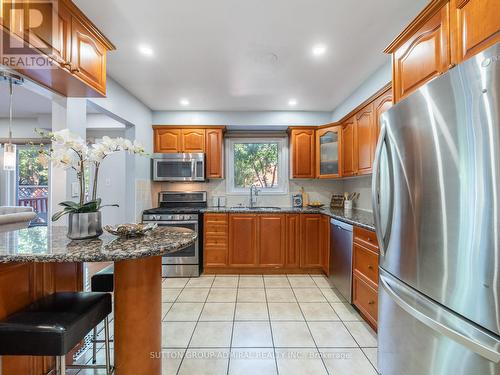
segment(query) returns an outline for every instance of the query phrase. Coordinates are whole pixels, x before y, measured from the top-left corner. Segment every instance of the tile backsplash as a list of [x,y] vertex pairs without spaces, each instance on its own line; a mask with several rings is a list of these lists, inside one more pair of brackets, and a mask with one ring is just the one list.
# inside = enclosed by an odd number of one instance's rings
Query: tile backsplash
[[[370,201],[371,197],[370,187],[371,183],[371,177],[367,176],[346,180],[319,180],[315,179],[305,180],[290,180],[289,185],[289,193],[276,195],[259,195],[257,198],[257,205],[266,206],[273,206],[284,207],[291,206],[291,195],[298,193],[302,186],[308,194],[311,201],[320,201],[325,204],[329,205],[332,194],[341,194],[345,191],[357,191],[361,193],[360,198],[355,207],[367,210],[371,210],[371,205]],[[207,191],[209,205],[211,205],[213,196],[226,196],[226,206],[234,206],[239,204],[248,205],[249,201],[249,194],[240,195],[226,194],[226,180],[211,180],[204,183],[177,183],[151,182],[150,196],[149,200],[153,205],[149,207],[157,206],[158,202],[158,192],[163,191]]]

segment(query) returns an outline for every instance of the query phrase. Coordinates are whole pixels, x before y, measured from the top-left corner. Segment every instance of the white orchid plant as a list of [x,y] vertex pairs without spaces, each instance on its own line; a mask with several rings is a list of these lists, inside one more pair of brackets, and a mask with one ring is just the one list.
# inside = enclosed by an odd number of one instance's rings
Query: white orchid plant
[[[63,130],[54,132],[48,132],[41,130],[36,131],[43,137],[52,140],[52,147],[47,150],[41,143],[39,153],[50,160],[54,166],[66,169],[71,169],[75,171],[79,182],[80,195],[78,203],[70,201],[58,203],[64,208],[52,216],[52,221],[55,221],[66,214],[71,213],[87,213],[99,211],[102,207],[109,206],[118,206],[117,204],[105,205],[101,205],[101,199],[97,197],[97,192],[99,172],[101,164],[106,157],[117,152],[124,151],[131,154],[146,155],[144,148],[140,143],[119,137],[115,138],[104,136],[101,141],[94,144],[89,144],[78,135],[69,131],[67,128]],[[85,201],[85,197],[88,196],[85,183],[86,177],[85,171],[90,166],[94,167],[94,175],[91,196],[90,200]]]

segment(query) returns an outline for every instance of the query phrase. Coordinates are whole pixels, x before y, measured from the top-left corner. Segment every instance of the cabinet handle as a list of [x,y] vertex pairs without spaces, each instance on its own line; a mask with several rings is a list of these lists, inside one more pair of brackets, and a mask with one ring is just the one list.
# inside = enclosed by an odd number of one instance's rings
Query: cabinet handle
[[372,240],[372,239],[368,237],[367,240],[369,242],[373,241]]
[[79,73],[80,71],[81,70],[77,67],[71,67],[71,73]]
[[369,305],[373,305],[375,302],[373,300],[371,301],[368,302]]
[[368,269],[373,270],[373,266],[372,265],[368,265]]
[[61,65],[69,70],[71,70],[71,63],[64,61],[63,62],[62,60]]

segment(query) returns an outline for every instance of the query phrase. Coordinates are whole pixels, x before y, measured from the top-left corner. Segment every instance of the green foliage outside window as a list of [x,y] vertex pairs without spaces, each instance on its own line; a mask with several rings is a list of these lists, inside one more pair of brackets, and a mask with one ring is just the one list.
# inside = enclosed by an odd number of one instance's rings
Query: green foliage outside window
[[234,154],[234,183],[236,188],[248,188],[253,185],[263,188],[275,188],[278,184],[278,155],[279,149],[277,143],[236,143],[233,150]]
[[18,148],[19,178],[19,185],[48,185],[48,164],[39,154],[39,150],[33,147]]

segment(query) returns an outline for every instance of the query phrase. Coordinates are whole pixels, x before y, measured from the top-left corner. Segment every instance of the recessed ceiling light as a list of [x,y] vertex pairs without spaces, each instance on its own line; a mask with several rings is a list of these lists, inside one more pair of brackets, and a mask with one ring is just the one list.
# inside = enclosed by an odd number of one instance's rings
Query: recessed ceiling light
[[314,56],[320,56],[324,55],[327,49],[325,45],[321,44],[316,44],[318,45],[313,46],[312,52]]
[[138,48],[141,53],[146,56],[152,56],[154,53],[153,49],[150,46],[146,45],[140,45]]
[[288,105],[291,106],[296,106],[297,104],[297,100],[295,99],[291,99],[288,101]]
[[180,100],[180,104],[184,106],[188,106],[190,103],[188,99],[183,98],[183,99]]

